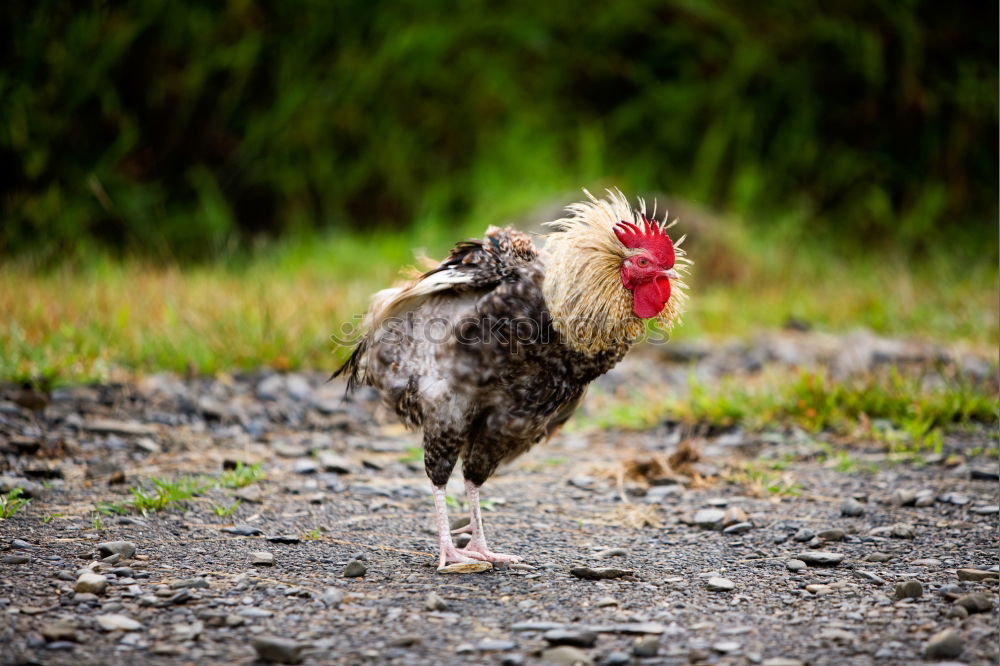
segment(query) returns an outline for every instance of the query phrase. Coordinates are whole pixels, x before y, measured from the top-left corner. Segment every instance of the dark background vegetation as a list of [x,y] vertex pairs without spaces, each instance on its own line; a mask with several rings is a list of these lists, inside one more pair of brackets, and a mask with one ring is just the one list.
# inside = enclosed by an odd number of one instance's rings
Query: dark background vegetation
[[367,0],[203,3],[186,0],[151,0],[133,3],[4,2],[1,9],[0,168],[3,213],[0,253],[64,258],[91,247],[178,260],[205,259],[263,237],[336,229],[402,228],[423,221],[456,224],[523,187],[545,191],[614,184],[633,192],[665,191],[767,226],[792,210],[798,235],[918,253],[943,244],[996,249],[998,158],[997,2],[880,2],[689,0],[463,2]]

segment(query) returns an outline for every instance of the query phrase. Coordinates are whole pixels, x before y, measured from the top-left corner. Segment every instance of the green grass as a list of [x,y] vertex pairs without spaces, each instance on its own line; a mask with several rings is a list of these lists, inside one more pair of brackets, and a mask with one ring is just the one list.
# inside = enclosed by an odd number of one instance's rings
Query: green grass
[[20,488],[14,488],[6,493],[0,494],[0,520],[5,520],[13,516],[22,508],[28,505],[32,500],[21,497],[24,491]]
[[[250,254],[235,255],[209,266],[182,268],[94,257],[79,264],[42,272],[29,263],[7,262],[0,269],[0,379],[49,385],[116,378],[157,371],[212,373],[265,366],[280,369],[333,368],[348,352],[351,335],[373,292],[395,282],[400,268],[414,264],[413,248],[424,248],[430,256],[441,258],[453,242],[531,208],[524,197],[490,212],[478,210],[464,229],[445,230],[436,219],[422,220],[412,231],[303,237],[265,246]],[[911,265],[905,257],[835,254],[788,233],[752,234],[737,220],[715,220],[690,238],[687,246],[694,261],[689,311],[673,334],[674,340],[709,340],[751,336],[758,330],[780,326],[792,318],[807,321],[821,331],[846,331],[862,326],[884,335],[936,339],[961,344],[985,354],[994,353],[998,340],[997,269],[991,262],[957,254],[931,257]]]
[[260,463],[256,463],[252,465],[244,465],[241,461],[237,461],[235,469],[224,471],[218,478],[218,485],[225,488],[236,489],[242,488],[264,478]]
[[[140,484],[129,488],[131,499],[121,502],[99,502],[95,504],[95,516],[102,515],[124,514],[134,511],[144,514],[164,510],[176,505],[190,501],[200,497],[213,488],[239,489],[264,478],[260,464],[246,465],[238,463],[236,469],[224,471],[216,477],[202,475],[196,476],[185,476],[172,480],[156,477],[150,478],[146,487]],[[218,517],[227,517],[232,515],[241,503],[237,499],[232,505],[224,506],[212,501],[212,510]]]
[[976,384],[959,375],[942,378],[928,387],[920,375],[904,375],[893,368],[887,371],[837,382],[822,372],[771,371],[754,380],[731,378],[711,387],[691,377],[686,395],[659,397],[652,393],[635,393],[627,397],[598,395],[589,410],[580,415],[575,428],[647,429],[669,418],[692,424],[726,427],[738,425],[757,431],[792,425],[814,434],[826,432],[884,443],[891,451],[940,451],[943,430],[972,423],[995,424],[1000,406],[996,389],[989,385]]

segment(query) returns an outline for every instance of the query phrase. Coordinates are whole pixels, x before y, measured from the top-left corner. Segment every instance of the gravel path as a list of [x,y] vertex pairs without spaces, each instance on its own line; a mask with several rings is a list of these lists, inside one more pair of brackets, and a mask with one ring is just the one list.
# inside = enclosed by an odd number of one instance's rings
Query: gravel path
[[[368,393],[344,403],[341,386],[315,374],[265,374],[183,380],[163,374],[129,385],[74,387],[39,396],[10,386],[0,389],[1,490],[21,485],[34,499],[0,528],[0,657],[6,664],[252,663],[259,658],[288,663],[509,664],[905,664],[919,662],[997,663],[998,473],[995,430],[974,430],[947,438],[945,454],[925,466],[890,464],[880,451],[849,449],[860,466],[846,472],[816,456],[816,447],[800,432],[781,430],[755,435],[736,430],[695,438],[672,423],[641,433],[569,431],[529,453],[485,485],[485,526],[496,550],[523,555],[527,564],[478,574],[436,573],[429,487],[415,448],[419,439],[398,427]],[[95,502],[125,502],[129,486],[154,476],[216,475],[236,463],[261,463],[267,477],[237,490],[213,487],[194,499],[148,515],[95,513]],[[715,353],[674,349],[682,364],[635,359],[604,381],[607,388],[632,376],[730,373],[741,364],[778,362],[765,344]],[[751,461],[783,461],[775,477],[795,494],[761,492]],[[660,463],[680,448],[688,454],[672,473]],[[241,502],[228,517],[215,514],[238,498]],[[463,497],[458,473],[450,494]]]

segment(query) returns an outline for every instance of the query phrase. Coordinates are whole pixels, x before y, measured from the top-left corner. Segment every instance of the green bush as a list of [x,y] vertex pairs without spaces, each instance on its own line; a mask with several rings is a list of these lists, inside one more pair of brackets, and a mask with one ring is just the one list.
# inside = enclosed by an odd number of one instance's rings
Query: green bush
[[419,222],[449,224],[509,206],[510,197],[549,196],[585,185],[617,184],[631,191],[668,191],[766,223],[792,211],[806,233],[920,250],[962,236],[997,250],[997,3],[865,2],[694,0],[451,2],[425,0],[255,3],[148,0],[136,3],[8,2],[0,10],[5,36],[0,45],[0,163],[4,175],[0,253],[30,252],[61,258],[95,245],[177,260],[210,257],[263,235],[352,227],[400,227]]

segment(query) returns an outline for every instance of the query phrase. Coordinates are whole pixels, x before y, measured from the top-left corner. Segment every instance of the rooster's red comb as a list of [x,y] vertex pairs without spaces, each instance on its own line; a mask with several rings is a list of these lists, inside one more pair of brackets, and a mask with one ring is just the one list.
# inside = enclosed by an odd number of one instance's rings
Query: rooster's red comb
[[634,222],[620,221],[614,228],[615,235],[624,246],[629,249],[646,249],[658,263],[669,268],[675,264],[675,253],[673,243],[661,225],[654,221],[649,221],[643,214],[640,218],[643,226]]

